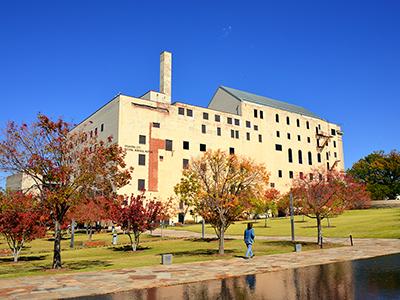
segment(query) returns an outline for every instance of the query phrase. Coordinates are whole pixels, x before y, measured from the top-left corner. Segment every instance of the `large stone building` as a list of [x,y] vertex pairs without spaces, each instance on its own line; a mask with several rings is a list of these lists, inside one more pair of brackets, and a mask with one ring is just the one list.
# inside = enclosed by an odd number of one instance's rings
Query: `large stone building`
[[127,150],[126,163],[134,167],[133,178],[130,184],[123,188],[118,192],[129,194],[146,188],[148,196],[159,196],[162,200],[174,195],[173,190],[174,185],[179,182],[183,168],[189,163],[191,158],[199,156],[208,149],[221,149],[231,153],[248,156],[260,163],[264,163],[270,173],[270,185],[282,191],[288,191],[293,177],[306,175],[313,167],[322,166],[329,169],[336,168],[344,170],[342,135],[340,126],[329,122],[301,107],[228,87],[219,87],[207,107],[201,107],[184,103],[171,101],[171,74],[172,58],[170,52],[162,52],[160,59],[160,91],[150,91],[139,98],[120,94],[107,103],[79,124],[75,129],[85,131],[104,139],[111,135],[117,143]]

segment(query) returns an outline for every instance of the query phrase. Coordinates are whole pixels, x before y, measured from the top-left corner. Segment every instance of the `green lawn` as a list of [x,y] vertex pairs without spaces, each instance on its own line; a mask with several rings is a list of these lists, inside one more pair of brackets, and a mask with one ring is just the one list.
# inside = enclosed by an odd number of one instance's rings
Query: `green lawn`
[[[111,246],[111,234],[101,233],[93,235],[93,241],[99,242],[104,241],[107,245],[99,247],[86,248],[81,244],[87,239],[85,234],[76,234],[77,249],[69,250],[69,240],[63,240],[63,245],[62,257],[64,269],[60,271],[51,270],[51,265],[53,241],[46,239],[36,240],[26,246],[18,263],[13,263],[10,256],[0,256],[0,278],[30,275],[41,275],[71,272],[89,271],[109,269],[130,268],[160,264],[160,253],[173,253],[173,263],[179,263],[231,258],[244,255],[245,247],[242,241],[236,240],[226,240],[226,255],[222,256],[217,255],[218,242],[214,240],[178,239],[143,236],[140,250],[132,253],[127,245],[128,239],[126,235],[119,235],[119,245]],[[293,246],[290,242],[270,241],[257,241],[254,247],[256,255],[264,255],[289,252],[293,252]],[[303,250],[316,249],[318,245],[311,243],[304,243]],[[0,250],[8,249],[5,240],[0,240]],[[333,245],[325,245],[329,248]]]
[[[357,238],[400,238],[400,208],[376,208],[378,209],[355,210],[347,211],[343,214],[335,218],[330,218],[330,223],[331,227],[328,227],[327,220],[323,220],[323,236],[330,237],[347,237],[351,234]],[[264,228],[264,219],[256,221],[254,225],[256,235],[265,236],[290,236],[290,217],[285,218],[273,218],[268,221],[268,228]],[[295,234],[298,236],[317,236],[316,220],[305,217],[303,222],[303,216],[295,216]],[[247,222],[237,222],[228,228],[227,234],[234,235],[242,235]],[[201,225],[186,225],[182,227],[171,227],[170,229],[194,231],[201,232]],[[210,226],[206,226],[206,233],[214,233],[214,231]]]

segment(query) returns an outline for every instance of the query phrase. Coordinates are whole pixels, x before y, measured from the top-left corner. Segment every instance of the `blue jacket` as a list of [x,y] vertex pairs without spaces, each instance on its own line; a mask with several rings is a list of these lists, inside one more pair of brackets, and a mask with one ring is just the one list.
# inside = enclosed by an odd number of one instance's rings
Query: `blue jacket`
[[244,242],[247,244],[252,244],[254,243],[255,233],[253,228],[249,229],[246,229],[244,232]]

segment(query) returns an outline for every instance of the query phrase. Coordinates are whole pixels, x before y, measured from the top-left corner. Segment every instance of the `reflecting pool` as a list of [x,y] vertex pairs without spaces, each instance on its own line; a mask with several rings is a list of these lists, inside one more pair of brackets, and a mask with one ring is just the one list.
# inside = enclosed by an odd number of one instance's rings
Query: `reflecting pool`
[[84,297],[88,299],[136,299],[140,300],[173,299],[198,299],[202,300],[215,299],[223,300],[228,299],[328,299],[336,300],[341,299],[400,299],[400,254],[395,254],[367,259],[313,266],[299,268],[217,280],[206,281],[194,283],[126,292],[116,294],[104,295],[93,297]]

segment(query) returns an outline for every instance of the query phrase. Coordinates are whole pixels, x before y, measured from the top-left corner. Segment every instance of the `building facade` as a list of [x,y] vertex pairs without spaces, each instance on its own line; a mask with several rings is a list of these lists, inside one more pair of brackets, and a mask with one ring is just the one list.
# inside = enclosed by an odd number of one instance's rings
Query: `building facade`
[[256,162],[264,164],[270,173],[270,185],[283,192],[289,189],[293,178],[307,175],[313,167],[322,167],[332,169],[344,170],[342,132],[339,125],[329,122],[301,107],[227,87],[219,87],[207,107],[201,107],[179,102],[171,102],[171,93],[172,57],[170,52],[162,52],[160,58],[160,91],[150,91],[138,98],[120,94],[114,98],[79,124],[74,130],[81,130],[96,136],[100,139],[105,139],[109,136],[127,151],[126,163],[134,168],[131,183],[118,191],[122,194],[136,193],[144,188],[149,196],[156,196],[163,200],[174,195],[173,186],[180,181],[183,170],[192,159],[200,156],[209,149],[221,149],[228,152],[253,158]]

